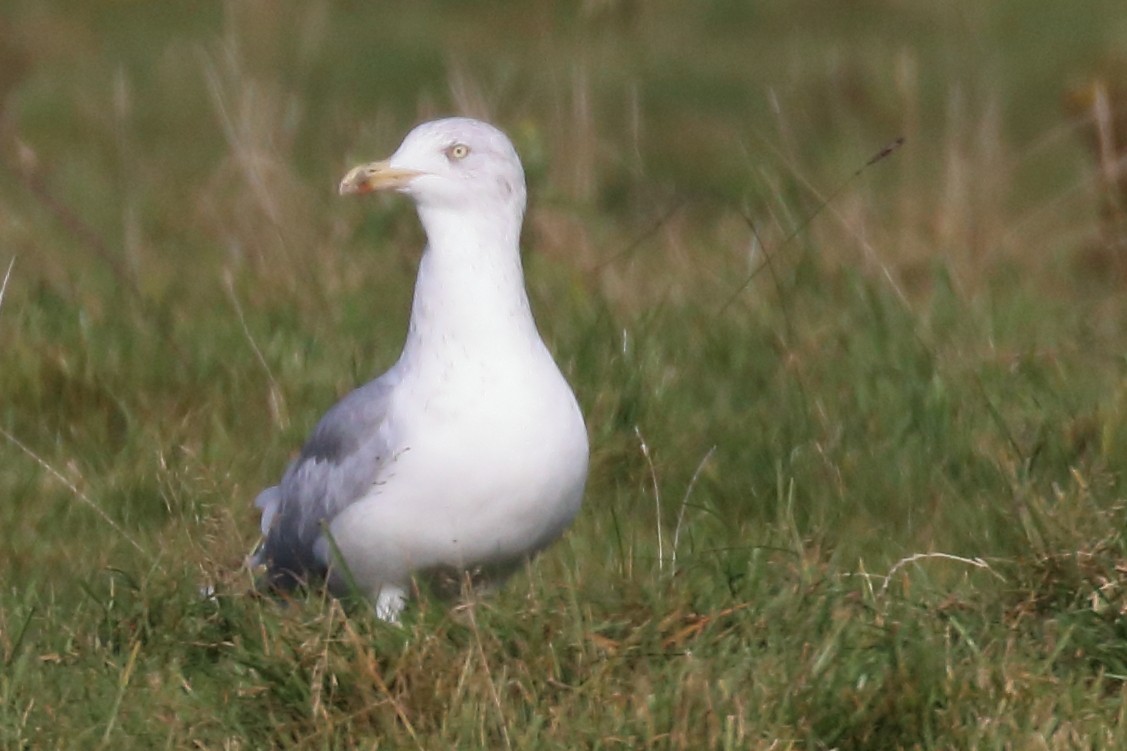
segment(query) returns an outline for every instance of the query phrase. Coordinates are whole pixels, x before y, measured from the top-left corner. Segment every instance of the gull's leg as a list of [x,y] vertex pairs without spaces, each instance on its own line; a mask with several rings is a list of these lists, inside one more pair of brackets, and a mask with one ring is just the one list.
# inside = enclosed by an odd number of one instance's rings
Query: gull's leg
[[375,596],[371,598],[377,617],[389,623],[399,623],[399,615],[406,603],[406,589],[398,585],[384,584],[379,589]]

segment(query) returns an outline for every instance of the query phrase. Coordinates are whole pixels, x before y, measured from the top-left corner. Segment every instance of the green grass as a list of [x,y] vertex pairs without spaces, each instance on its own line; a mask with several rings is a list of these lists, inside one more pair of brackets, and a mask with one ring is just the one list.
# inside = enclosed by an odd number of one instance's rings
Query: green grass
[[[0,314],[0,748],[83,748],[988,749],[1122,748],[1127,732],[1127,324],[1121,238],[1111,234],[1087,123],[1066,110],[1067,92],[1115,67],[1127,29],[1116,1],[1086,3],[1082,12],[1049,2],[782,4],[583,4],[417,3],[393,12],[375,4],[88,4],[26,1],[0,7],[0,274],[14,258]],[[253,496],[276,477],[331,401],[392,363],[401,344],[421,233],[404,201],[337,201],[331,188],[353,161],[384,156],[416,120],[454,110],[490,117],[513,133],[527,165],[533,200],[525,233],[527,279],[541,328],[580,397],[592,439],[592,468],[584,508],[573,530],[497,595],[451,607],[422,597],[397,628],[314,592],[286,604],[254,595],[242,561],[257,539]],[[907,144],[835,192],[869,157],[900,134]],[[769,247],[773,264],[733,297],[763,255]]]

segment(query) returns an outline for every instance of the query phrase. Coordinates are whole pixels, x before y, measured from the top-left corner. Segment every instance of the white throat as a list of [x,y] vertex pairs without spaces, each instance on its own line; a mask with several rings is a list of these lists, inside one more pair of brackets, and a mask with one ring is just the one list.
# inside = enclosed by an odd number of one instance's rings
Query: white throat
[[429,241],[419,265],[408,334],[401,360],[412,368],[444,368],[496,360],[498,354],[513,358],[542,348],[525,289],[519,249],[521,214],[518,209],[500,217],[492,212],[419,205],[419,215]]

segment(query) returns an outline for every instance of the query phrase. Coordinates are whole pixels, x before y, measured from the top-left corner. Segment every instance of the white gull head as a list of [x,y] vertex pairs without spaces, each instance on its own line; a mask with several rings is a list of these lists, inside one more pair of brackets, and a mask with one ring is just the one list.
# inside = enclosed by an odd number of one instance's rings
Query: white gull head
[[409,195],[421,210],[464,210],[471,207],[518,223],[522,220],[526,199],[524,173],[517,153],[505,134],[493,126],[477,120],[455,117],[423,123],[412,130],[392,156],[386,160],[358,166],[349,172],[340,184],[340,194],[362,193],[388,189]]

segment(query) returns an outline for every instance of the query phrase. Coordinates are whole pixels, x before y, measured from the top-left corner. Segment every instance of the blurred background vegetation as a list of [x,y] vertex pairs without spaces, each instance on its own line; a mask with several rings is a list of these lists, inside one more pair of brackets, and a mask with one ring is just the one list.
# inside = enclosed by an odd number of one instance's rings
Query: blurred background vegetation
[[[1127,665],[1127,593],[1122,466],[1127,457],[1127,16],[1120,1],[973,0],[472,2],[180,2],[0,1],[0,295],[0,567],[1,740],[16,747],[43,738],[236,746],[250,732],[274,745],[356,744],[376,728],[392,746],[464,745],[729,747],[1113,747]],[[301,618],[248,599],[240,562],[256,538],[255,492],[275,480],[313,422],[334,399],[391,363],[402,341],[421,233],[403,200],[338,201],[334,186],[352,164],[389,155],[413,123],[450,113],[484,117],[510,132],[527,167],[531,202],[524,239],[529,286],[541,328],[581,398],[594,445],[587,505],[573,533],[539,562],[536,575],[481,610],[492,637],[431,612],[406,643],[369,624],[343,639],[331,608],[314,600]],[[121,703],[143,671],[153,705]],[[231,598],[198,602],[195,589],[206,580]],[[518,689],[498,695],[493,678],[504,672]],[[534,717],[550,705],[562,720],[539,726]],[[873,165],[868,160],[899,137],[905,144]],[[458,683],[443,673],[480,658]],[[665,660],[683,648],[697,667]]]
[[[676,197],[692,199],[709,218],[693,229],[719,234],[716,217],[740,208],[763,217],[787,198],[798,215],[896,135],[908,139],[900,155],[838,201],[835,211],[880,239],[883,261],[898,265],[945,257],[972,277],[988,255],[1010,252],[1028,262],[1045,229],[1084,233],[1094,218],[1092,154],[1085,149],[1083,90],[1098,79],[1122,77],[1124,31],[1113,0],[1093,0],[1079,9],[1049,2],[935,3],[856,0],[846,3],[636,3],[611,0],[555,3],[423,2],[389,10],[370,3],[42,3],[9,1],[0,16],[0,79],[6,159],[4,243],[15,252],[31,252],[60,277],[105,266],[61,227],[48,238],[37,220],[45,206],[22,191],[18,175],[34,175],[101,239],[116,264],[154,295],[192,269],[209,276],[222,263],[320,257],[342,221],[331,192],[338,173],[353,160],[388,151],[410,124],[454,111],[495,119],[515,135],[527,164],[539,209],[531,249],[556,253],[583,269],[608,257],[606,232],[646,227]],[[693,243],[698,262],[714,239],[737,242],[747,229],[737,220],[726,234]],[[855,247],[824,251],[856,264]]]

